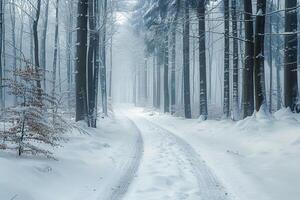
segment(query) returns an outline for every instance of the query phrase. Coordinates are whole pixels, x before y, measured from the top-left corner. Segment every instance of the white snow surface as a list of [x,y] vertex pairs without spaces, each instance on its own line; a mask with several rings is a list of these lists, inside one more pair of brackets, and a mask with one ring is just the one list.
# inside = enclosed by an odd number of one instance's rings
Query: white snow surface
[[298,200],[300,195],[300,115],[293,114],[287,109],[283,109],[271,116],[261,112],[238,122],[227,120],[206,120],[194,119],[188,120],[156,112],[146,109],[121,106],[115,111],[119,115],[112,119],[101,119],[97,129],[91,129],[81,124],[81,127],[90,134],[84,134],[74,131],[65,136],[69,141],[63,143],[63,147],[54,150],[54,154],[59,161],[33,157],[17,157],[14,153],[0,152],[0,199],[7,200],[139,200],[275,200]]
[[[62,144],[64,146],[54,150],[54,155],[59,161],[33,157],[17,157],[14,153],[0,152],[0,199],[3,200],[96,200],[112,199],[123,194],[118,184],[124,179],[129,180],[134,173],[130,174],[129,170],[134,170],[139,164],[139,153],[143,151],[140,149],[136,150],[135,148],[142,148],[139,139],[137,130],[128,119],[102,119],[98,128],[94,130],[86,127],[82,123],[80,126],[90,134],[81,134],[77,130],[65,136],[69,141]],[[126,189],[126,183],[121,186]],[[132,159],[134,155],[135,159]]]
[[193,119],[189,120],[181,118],[175,118],[169,115],[142,109],[135,108],[135,114],[146,119],[171,132],[186,141],[202,158],[215,174],[230,195],[231,199],[248,200],[298,200],[300,197],[300,124],[300,115],[291,113],[288,109],[283,109],[277,112],[273,115],[267,115],[262,112],[257,113],[250,117],[238,122],[227,120],[209,120],[205,121]]

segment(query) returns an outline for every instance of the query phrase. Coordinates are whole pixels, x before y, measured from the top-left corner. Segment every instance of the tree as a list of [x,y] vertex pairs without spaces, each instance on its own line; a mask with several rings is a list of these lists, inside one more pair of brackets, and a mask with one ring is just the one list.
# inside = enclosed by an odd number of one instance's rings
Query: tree
[[[36,86],[36,81],[42,77],[39,71],[36,71],[36,67],[28,64],[25,69],[17,69],[13,71],[14,77],[17,77],[16,81],[12,79],[5,79],[5,85],[9,89],[8,93],[16,96],[21,100],[16,106],[9,107],[4,110],[5,115],[1,120],[9,125],[7,129],[0,130],[0,138],[3,142],[0,149],[17,151],[19,156],[23,154],[42,155],[52,159],[53,157],[51,152],[38,144],[41,143],[52,146],[59,146],[58,142],[62,139],[62,134],[66,132],[69,127],[65,120],[55,112],[50,112],[45,108],[51,105],[54,107],[58,107],[58,101],[52,96],[42,91],[42,96],[39,95],[41,89]],[[43,102],[41,105],[41,98]]]
[[[40,16],[41,8],[41,0],[37,0],[37,2],[36,13],[35,18],[33,22],[33,29],[34,49],[35,69],[37,74],[41,74],[39,73],[40,71],[39,54],[39,47],[38,30],[38,24]],[[38,97],[40,101],[40,104],[42,104],[42,100],[41,98],[42,94],[41,79],[37,79],[36,82],[38,90]]]
[[233,81],[232,88],[233,86],[232,93],[232,101],[233,119],[235,120],[239,119],[239,55],[238,40],[237,13],[237,7],[236,9],[237,4],[236,0],[232,0],[231,3],[232,27],[233,47],[232,49],[233,53]]
[[264,60],[264,46],[265,24],[266,4],[266,0],[258,0],[257,3],[257,10],[255,28],[255,32],[254,53],[254,80],[255,102],[255,107],[256,111],[259,111],[264,104],[266,103],[265,84]]
[[253,75],[254,53],[254,33],[253,29],[252,8],[252,0],[244,0],[244,10],[245,32],[245,41],[246,39],[245,46],[245,63],[243,71],[243,85],[242,96],[243,104],[242,102],[243,108],[243,118],[245,118],[252,115],[252,114],[254,110],[254,95],[253,88],[254,90],[253,81]]
[[107,105],[107,94],[106,67],[106,37],[107,19],[107,0],[105,0],[103,1],[102,10],[103,16],[102,23],[103,23],[101,31],[101,59],[100,76],[101,86],[102,104],[103,112],[106,116],[108,114]]
[[184,90],[184,109],[185,117],[187,118],[191,118],[191,109],[190,90],[190,52],[189,54],[190,48],[190,38],[189,40],[190,34],[190,27],[189,2],[185,0],[184,4],[184,8],[183,27],[183,70]]
[[59,0],[56,0],[55,9],[55,31],[54,44],[54,48],[53,65],[52,82],[52,96],[55,96],[56,82],[57,63],[58,51],[58,40],[59,22]]
[[207,119],[208,114],[207,107],[207,89],[206,68],[206,38],[205,17],[205,0],[200,0],[199,3],[197,11],[198,15],[198,21],[199,41],[199,61],[200,81],[200,115],[201,115],[203,119]]
[[46,63],[47,55],[46,47],[47,39],[48,22],[49,8],[49,0],[46,0],[45,8],[44,19],[42,32],[41,47],[41,56],[40,61],[41,59],[41,64],[43,71],[43,78],[44,76],[43,83],[43,87],[45,91],[46,89],[46,77],[47,61]]
[[224,3],[224,98],[223,107],[224,117],[228,118],[230,115],[230,78],[229,73],[230,57],[229,50],[230,46],[229,39],[229,16],[229,0],[225,0],[223,1]]
[[[284,87],[285,95],[284,93],[285,101],[285,106],[290,108],[292,111],[296,111],[297,102],[298,94],[297,71],[297,47],[298,43],[297,32],[297,0],[285,0],[285,38],[284,61]],[[300,112],[300,110],[297,111]]]
[[77,29],[77,37],[76,60],[76,73],[75,77],[76,81],[76,121],[85,120],[86,120],[87,106],[87,91],[86,76],[87,48],[87,24],[88,4],[88,0],[79,0],[78,3]]
[[4,22],[3,24],[4,19],[3,6],[3,0],[0,0],[0,105],[1,111],[4,107],[4,100],[3,83],[3,60],[2,62],[3,50],[2,46],[3,44],[3,28]]

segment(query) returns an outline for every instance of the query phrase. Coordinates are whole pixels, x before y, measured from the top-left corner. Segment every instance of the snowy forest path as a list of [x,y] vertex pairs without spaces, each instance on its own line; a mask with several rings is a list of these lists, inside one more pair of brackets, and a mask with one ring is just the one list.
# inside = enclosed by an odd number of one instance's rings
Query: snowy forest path
[[124,158],[119,166],[119,170],[114,174],[115,180],[110,184],[105,187],[103,192],[104,196],[99,197],[99,199],[112,200],[120,200],[126,193],[140,165],[141,159],[143,155],[143,139],[139,130],[131,120],[126,117],[122,116],[118,116],[119,120],[118,120],[123,126],[125,131],[131,131],[130,135],[134,135],[134,141],[132,144],[128,144],[127,148],[129,153],[127,155],[125,160]]
[[124,196],[124,200],[139,200],[137,199],[152,200],[160,199],[169,200],[197,199],[206,200],[225,200],[230,199],[225,189],[210,169],[190,145],[185,141],[171,132],[153,123],[141,116],[131,114],[127,116],[136,124],[142,135],[144,142],[144,154],[136,177],[130,187],[128,193]]

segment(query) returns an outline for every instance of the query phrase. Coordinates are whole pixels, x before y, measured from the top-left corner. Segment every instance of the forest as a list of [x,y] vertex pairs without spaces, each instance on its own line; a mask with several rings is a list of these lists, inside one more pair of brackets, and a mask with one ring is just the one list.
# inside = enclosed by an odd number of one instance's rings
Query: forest
[[119,200],[181,200],[185,199],[227,200],[295,200],[299,199],[300,135],[300,0],[0,0],[0,199],[17,200],[104,200],[108,199]]

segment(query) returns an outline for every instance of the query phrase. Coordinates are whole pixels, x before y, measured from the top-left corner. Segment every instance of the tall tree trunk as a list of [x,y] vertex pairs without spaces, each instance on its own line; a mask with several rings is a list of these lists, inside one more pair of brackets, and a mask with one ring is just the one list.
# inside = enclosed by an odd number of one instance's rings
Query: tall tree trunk
[[190,82],[190,43],[189,37],[190,35],[190,25],[189,6],[189,2],[185,1],[184,9],[183,36],[183,66],[184,92],[184,109],[185,117],[187,118],[191,118],[191,111]]
[[153,95],[152,93],[153,97],[153,107],[156,108],[157,106],[157,96],[156,98],[157,92],[157,87],[156,82],[157,84],[156,77],[156,60],[155,51],[154,49],[153,58],[153,78],[152,76],[153,80]]
[[[276,50],[275,62],[276,66],[276,82],[277,100],[277,110],[281,109],[282,105],[282,101],[281,84],[281,77],[280,75],[282,62],[281,61],[281,52],[280,54],[281,45],[279,33],[280,31],[280,14],[276,14],[279,16],[276,16],[276,35],[277,33],[276,41],[277,45]],[[281,9],[280,8],[280,0],[277,0],[277,10]]]
[[238,120],[239,118],[239,56],[238,39],[237,16],[237,10],[236,8],[237,4],[236,0],[232,0],[231,2],[232,12],[232,24],[233,44],[233,49],[232,47],[233,53],[233,87],[232,96],[233,118],[234,120]]
[[[268,64],[269,62],[270,74],[270,82],[269,88],[270,86],[269,103],[269,112],[272,113],[272,108],[273,102],[272,104],[273,90],[273,58],[272,41],[272,28],[273,18],[271,14],[269,17],[269,33],[270,31],[269,40],[269,54],[268,58],[269,58]],[[270,3],[270,12],[274,11],[273,10],[273,0]]]
[[[11,29],[12,29],[11,33],[12,41],[13,63],[13,71],[16,71],[17,69],[17,48],[18,48],[16,44],[16,19],[15,4],[15,0],[12,0],[12,4],[10,5],[10,9],[11,25]],[[17,105],[17,98],[18,97],[14,96],[14,105]],[[14,77],[14,81],[17,81],[17,78],[15,74]]]
[[46,92],[46,73],[47,65],[46,58],[47,60],[46,50],[47,46],[46,48],[47,36],[48,24],[49,6],[49,0],[46,0],[44,20],[42,32],[41,49],[41,56],[40,61],[41,59],[41,64],[43,72],[43,87]]
[[246,38],[245,47],[245,53],[243,75],[243,81],[242,98],[243,104],[242,102],[243,110],[243,118],[245,118],[252,115],[252,114],[254,110],[254,95],[253,76],[254,54],[254,36],[252,12],[252,0],[244,0],[244,10],[245,32],[245,40]]
[[71,96],[72,80],[73,76],[72,61],[72,54],[73,36],[73,2],[68,2],[68,17],[67,22],[66,41],[66,57],[67,71],[68,97],[68,108],[70,111],[71,107]]
[[[99,81],[99,77],[100,59],[100,36],[99,31],[101,31],[97,29],[95,33],[95,40],[94,59],[94,68],[93,85],[93,89],[94,93],[93,98],[94,107],[93,114],[93,120],[91,126],[95,128],[97,127],[97,121],[98,103],[98,99]],[[100,26],[99,25],[100,19],[99,7],[99,3],[98,1],[94,1],[95,15],[96,23],[96,27]]]
[[175,113],[176,103],[176,26],[178,26],[174,23],[172,26],[171,41],[172,48],[171,57],[171,114],[173,114]]
[[87,82],[88,88],[88,96],[87,94],[88,100],[88,125],[92,127],[92,122],[94,121],[93,116],[94,116],[95,102],[94,103],[95,98],[94,97],[95,93],[93,84],[94,84],[93,78],[94,74],[94,56],[96,45],[96,40],[95,36],[96,30],[96,22],[95,15],[94,0],[88,0],[88,13],[89,21],[88,19],[89,25],[89,36],[88,57],[87,61],[88,67],[88,78]]
[[87,109],[87,89],[86,78],[87,72],[86,74],[87,44],[87,28],[88,0],[79,0],[78,2],[78,6],[77,29],[77,44],[76,59],[77,57],[76,64],[76,76],[75,74],[76,82],[76,121],[84,120],[86,119]]
[[3,110],[4,108],[4,100],[3,95],[4,97],[3,88],[3,64],[2,59],[3,53],[2,49],[3,50],[2,46],[3,44],[3,27],[4,17],[3,0],[0,0],[0,109]]
[[206,67],[206,38],[205,17],[205,3],[204,1],[200,1],[198,9],[198,17],[199,23],[198,21],[199,41],[199,60],[200,80],[200,116],[202,116],[202,118],[206,120],[208,115],[207,106],[207,88]]
[[255,33],[254,54],[254,82],[255,90],[254,88],[255,94],[255,107],[256,111],[259,111],[263,104],[266,104],[265,82],[264,61],[264,44],[265,24],[266,4],[266,0],[257,0],[257,12],[256,16]]
[[170,111],[170,107],[169,90],[169,56],[169,41],[168,32],[166,29],[165,33],[164,50],[164,112],[166,113]]
[[58,40],[59,22],[58,14],[59,10],[59,0],[56,0],[55,15],[55,30],[54,47],[53,65],[52,82],[52,96],[55,97],[56,81],[57,64],[58,50]]
[[297,74],[297,47],[298,43],[297,32],[297,0],[285,0],[285,32],[288,34],[285,34],[285,40],[284,63],[284,75],[285,107],[290,107],[291,111],[296,111],[297,99],[298,95]]
[[[40,74],[41,69],[40,71],[39,54],[39,47],[38,30],[38,24],[40,16],[41,6],[41,0],[37,0],[36,14],[35,18],[33,22],[33,28],[34,42],[34,46],[35,64],[35,69],[37,74]],[[41,81],[40,77],[38,77],[36,83],[37,81],[37,85],[38,91],[37,98],[40,104],[41,107],[42,105],[42,92]]]
[[156,54],[157,58],[157,76],[156,74],[157,78],[157,95],[156,93],[157,101],[156,99],[157,103],[157,109],[160,109],[161,105],[161,67],[163,64],[163,49],[161,44],[159,44],[158,47],[157,56]]
[[224,98],[223,107],[224,117],[228,118],[230,115],[230,80],[229,71],[230,63],[229,56],[230,58],[229,50],[230,46],[229,41],[229,16],[230,18],[229,11],[229,0],[224,0],[224,39],[225,37],[224,44],[224,88]]
[[101,78],[101,86],[102,100],[102,104],[103,112],[106,116],[108,114],[107,105],[107,93],[106,68],[106,35],[107,17],[107,0],[104,0],[103,4],[103,8],[102,13],[103,11],[103,24],[101,36],[102,36],[101,43],[101,70],[100,74]]

